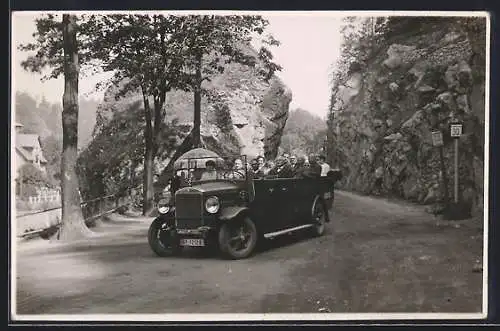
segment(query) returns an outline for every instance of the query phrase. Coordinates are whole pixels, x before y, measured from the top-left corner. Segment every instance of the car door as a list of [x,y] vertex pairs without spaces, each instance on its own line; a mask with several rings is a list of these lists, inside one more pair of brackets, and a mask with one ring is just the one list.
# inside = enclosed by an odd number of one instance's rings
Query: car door
[[260,179],[258,180],[254,180],[255,196],[254,200],[252,203],[252,213],[256,219],[264,233],[274,232],[289,227],[290,221],[289,199],[290,191],[289,183],[281,179]]
[[297,226],[309,223],[311,219],[311,214],[312,204],[314,199],[316,195],[316,179],[304,178],[306,179],[297,179],[295,185],[294,203],[296,210],[296,217],[295,221]]

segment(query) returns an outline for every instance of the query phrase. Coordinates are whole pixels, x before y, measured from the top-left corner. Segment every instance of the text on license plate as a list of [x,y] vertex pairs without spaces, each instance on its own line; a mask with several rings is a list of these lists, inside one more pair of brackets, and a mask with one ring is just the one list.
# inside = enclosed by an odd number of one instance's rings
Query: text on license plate
[[192,246],[196,247],[205,246],[204,239],[200,239],[196,238],[197,239],[189,238],[182,238],[184,239],[180,239],[180,245],[183,246]]
[[331,192],[326,192],[324,196],[325,199],[329,199],[333,196],[331,196]]

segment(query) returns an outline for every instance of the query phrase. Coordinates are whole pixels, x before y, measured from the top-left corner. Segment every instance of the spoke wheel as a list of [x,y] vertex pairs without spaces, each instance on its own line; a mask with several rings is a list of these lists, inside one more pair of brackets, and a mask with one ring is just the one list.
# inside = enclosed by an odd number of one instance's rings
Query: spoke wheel
[[181,249],[176,231],[172,226],[170,226],[165,222],[158,219],[153,221],[149,229],[148,234],[148,242],[151,248],[156,255],[164,257],[178,254],[181,250]]
[[318,198],[314,203],[312,216],[312,220],[314,225],[313,229],[315,237],[316,236],[320,236],[324,234],[326,226],[326,211],[324,206]]
[[244,217],[237,220],[231,220],[222,225],[219,232],[219,246],[224,256],[233,259],[242,259],[250,256],[253,252],[257,242],[257,231],[254,222],[248,217]]

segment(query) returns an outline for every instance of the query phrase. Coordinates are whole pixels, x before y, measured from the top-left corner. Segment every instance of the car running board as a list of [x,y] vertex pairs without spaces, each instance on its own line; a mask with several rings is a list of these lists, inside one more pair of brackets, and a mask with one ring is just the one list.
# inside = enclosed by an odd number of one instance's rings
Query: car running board
[[264,238],[268,239],[271,238],[284,234],[299,230],[312,227],[315,226],[312,224],[306,224],[292,228],[282,230],[274,232],[264,234]]

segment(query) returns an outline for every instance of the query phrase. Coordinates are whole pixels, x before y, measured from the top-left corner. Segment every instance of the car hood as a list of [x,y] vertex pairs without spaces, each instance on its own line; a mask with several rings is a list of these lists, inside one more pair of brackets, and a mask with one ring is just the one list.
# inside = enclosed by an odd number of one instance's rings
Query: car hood
[[190,187],[186,187],[178,190],[177,193],[189,192],[193,192],[195,191],[205,193],[212,192],[216,192],[232,190],[236,190],[240,187],[239,186],[233,183],[229,182],[223,182],[220,181],[216,182],[210,182],[198,184],[196,184]]

